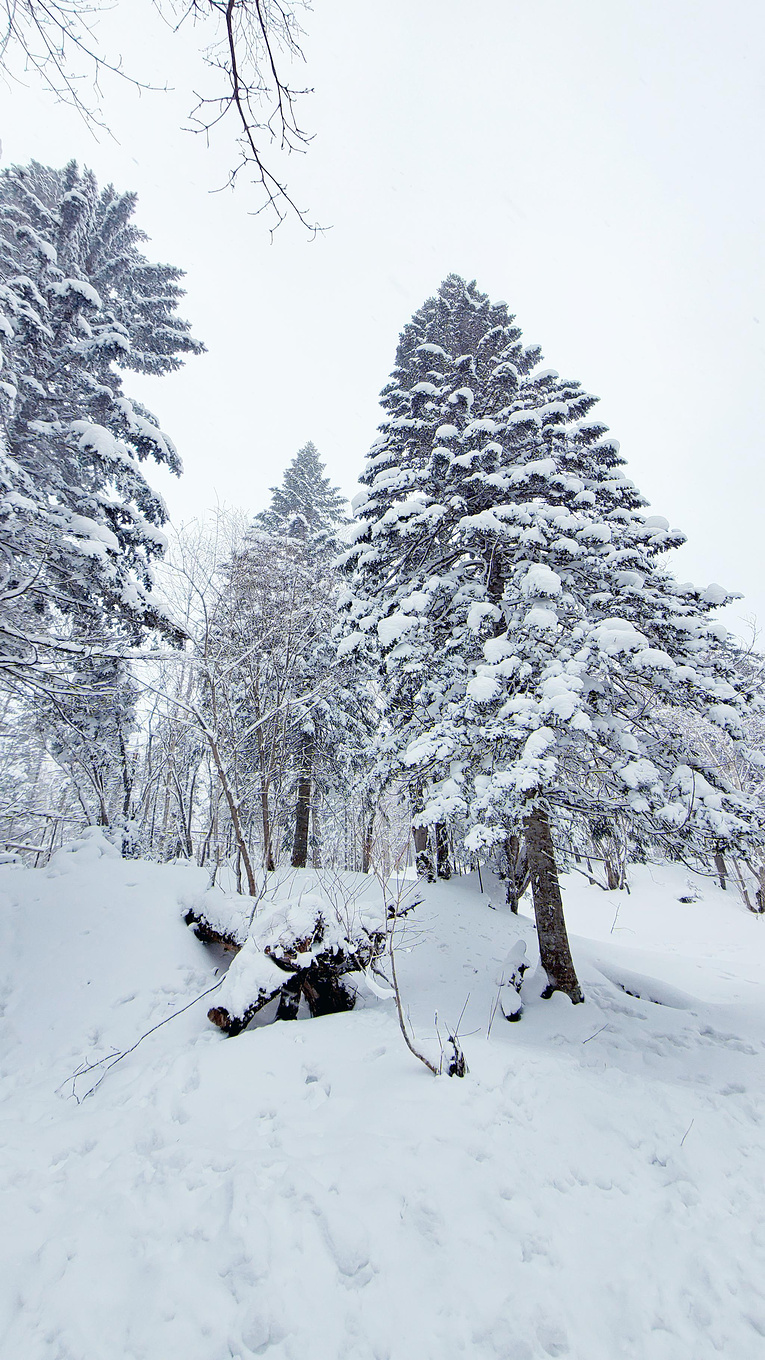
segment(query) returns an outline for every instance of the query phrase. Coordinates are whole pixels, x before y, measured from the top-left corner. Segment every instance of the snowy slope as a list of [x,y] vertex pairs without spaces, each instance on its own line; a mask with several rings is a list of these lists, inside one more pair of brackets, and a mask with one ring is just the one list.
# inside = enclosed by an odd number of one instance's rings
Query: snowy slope
[[[707,880],[695,882],[703,899],[688,905],[688,871],[653,867],[634,870],[632,893],[606,894],[576,878],[567,884],[567,911],[587,1004],[537,1000],[531,978],[522,1022],[509,1025],[496,1007],[498,970],[519,934],[533,953],[532,921],[506,913],[496,884],[483,897],[471,878],[428,889],[398,948],[400,978],[417,1036],[435,1053],[434,1011],[443,1034],[459,1017],[470,1073],[464,1081],[434,1078],[404,1049],[390,1001],[364,994],[354,1013],[253,1029],[227,1041],[207,1023],[205,998],[150,1035],[79,1105],[71,1096],[75,1068],[121,1050],[216,983],[216,961],[181,922],[185,906],[205,889],[206,876],[195,868],[122,861],[96,832],[42,870],[0,870],[0,970],[5,1014],[0,1062],[3,1224],[0,1240],[0,1354],[3,1360],[320,1360],[545,1360],[545,1356],[582,1360],[754,1360],[765,1352],[762,1087],[765,1064],[765,925]],[[81,1096],[104,1069],[95,1067],[74,1085]]]

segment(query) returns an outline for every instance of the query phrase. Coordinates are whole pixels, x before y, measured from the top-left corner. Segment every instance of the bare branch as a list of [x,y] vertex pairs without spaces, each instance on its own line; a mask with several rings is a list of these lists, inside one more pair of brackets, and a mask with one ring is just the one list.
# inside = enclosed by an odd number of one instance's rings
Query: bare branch
[[[292,87],[285,72],[293,62],[304,61],[296,9],[310,7],[304,0],[152,0],[157,13],[175,33],[188,21],[200,28],[200,55],[207,69],[214,74],[215,87],[212,93],[192,92],[193,103],[189,115],[189,128],[208,137],[222,122],[234,127],[235,156],[224,187],[232,187],[245,170],[264,198],[255,215],[268,211],[273,217],[272,233],[289,216],[295,217],[313,235],[322,230],[295,201],[284,182],[267,164],[263,147],[274,147],[280,152],[305,152],[312,138],[297,121],[296,101],[311,90]],[[73,107],[92,130],[109,131],[103,112],[100,79],[104,71],[119,77],[140,91],[161,89],[124,68],[121,58],[110,58],[102,47],[94,27],[97,17],[112,6],[104,0],[0,0],[0,69],[17,80],[31,71],[54,98]],[[84,83],[90,86],[90,98],[83,91]]]

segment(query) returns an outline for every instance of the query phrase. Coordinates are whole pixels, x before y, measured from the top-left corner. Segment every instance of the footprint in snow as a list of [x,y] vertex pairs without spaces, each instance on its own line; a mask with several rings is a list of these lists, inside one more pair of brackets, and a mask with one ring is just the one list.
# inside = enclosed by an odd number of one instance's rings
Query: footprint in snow
[[182,1094],[187,1095],[191,1094],[199,1088],[200,1084],[200,1078],[198,1066],[194,1066],[190,1071],[185,1080],[181,1088]]
[[551,1357],[558,1357],[568,1355],[570,1350],[568,1339],[563,1328],[554,1322],[544,1321],[538,1325],[536,1329],[539,1342],[546,1354]]
[[314,1108],[323,1103],[331,1095],[331,1084],[317,1073],[304,1069],[306,1090],[304,1098],[310,1108]]
[[710,1040],[752,1057],[757,1055],[757,1049],[735,1035],[715,1030],[712,1026],[706,1026],[698,1031],[701,1038]]

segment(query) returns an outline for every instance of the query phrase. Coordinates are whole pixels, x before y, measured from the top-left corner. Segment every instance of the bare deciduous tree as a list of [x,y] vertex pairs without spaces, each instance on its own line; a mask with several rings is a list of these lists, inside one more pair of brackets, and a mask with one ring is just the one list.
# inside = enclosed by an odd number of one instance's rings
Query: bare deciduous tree
[[[259,211],[270,211],[276,227],[291,214],[313,233],[319,229],[293,199],[285,182],[266,163],[264,147],[276,147],[283,152],[304,151],[311,138],[297,120],[296,100],[310,91],[293,87],[288,74],[291,65],[304,59],[297,10],[311,8],[304,0],[174,0],[152,0],[157,13],[176,33],[184,24],[197,26],[200,54],[214,81],[209,93],[190,93],[190,126],[206,135],[223,123],[234,128],[235,149],[227,179],[231,185],[243,171],[250,171],[263,196]],[[139,89],[150,88],[139,72],[126,69],[120,56],[111,57],[102,45],[96,20],[112,5],[102,0],[0,0],[0,65],[9,75],[31,71],[54,97],[74,107],[89,124],[104,127],[109,121],[102,108],[101,77],[110,71]]]

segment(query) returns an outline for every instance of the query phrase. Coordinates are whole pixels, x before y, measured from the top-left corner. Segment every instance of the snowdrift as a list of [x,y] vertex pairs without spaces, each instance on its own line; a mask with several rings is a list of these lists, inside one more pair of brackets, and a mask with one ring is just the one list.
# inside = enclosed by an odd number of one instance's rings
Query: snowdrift
[[[687,870],[647,866],[633,871],[632,893],[603,893],[576,879],[566,884],[566,911],[587,1004],[538,1000],[532,920],[504,911],[500,884],[482,895],[471,877],[421,890],[426,900],[400,927],[397,970],[417,1041],[432,1054],[458,1019],[470,1072],[465,1080],[434,1079],[403,1047],[391,1002],[361,987],[353,1012],[269,1025],[265,1012],[237,1038],[226,1039],[205,1018],[226,964],[183,921],[206,891],[206,875],[194,867],[122,860],[98,831],[57,854],[45,870],[0,869],[0,927],[3,1033],[0,1067],[3,1224],[0,1246],[0,1353],[9,1360],[339,1360],[542,1360],[555,1356],[581,1360],[759,1360],[765,1346],[762,1083],[765,1051],[764,924],[705,879],[694,884],[702,898],[688,904]],[[504,963],[526,945],[523,1020],[508,1025],[499,1006]],[[323,890],[306,875],[305,894]]]

